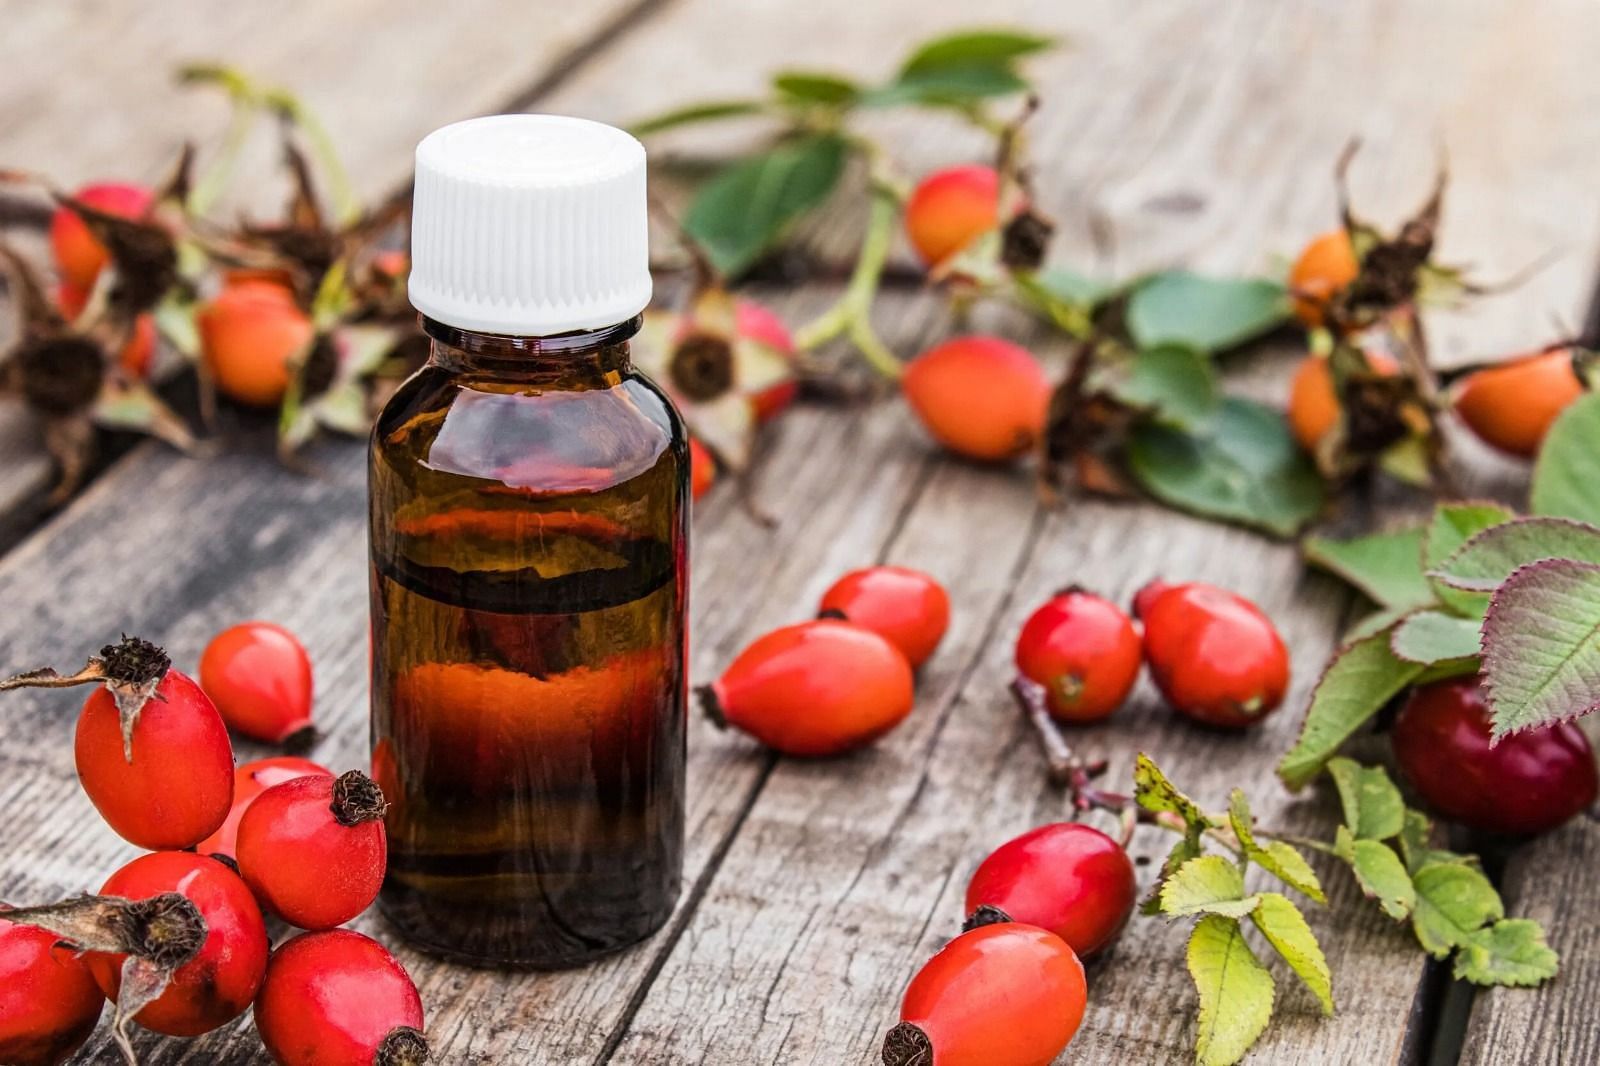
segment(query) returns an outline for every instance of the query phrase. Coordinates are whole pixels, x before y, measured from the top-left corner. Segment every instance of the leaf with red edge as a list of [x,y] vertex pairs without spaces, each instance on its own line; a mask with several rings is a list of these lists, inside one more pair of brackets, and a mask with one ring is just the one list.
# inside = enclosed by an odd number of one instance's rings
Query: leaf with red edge
[[1600,565],[1571,559],[1550,559],[1521,566],[1495,591],[1484,625],[1483,671],[1486,691],[1493,711],[1493,738],[1558,722],[1600,709]]
[[1398,659],[1391,648],[1389,632],[1380,632],[1343,647],[1329,663],[1315,689],[1297,744],[1280,760],[1277,772],[1288,788],[1299,789],[1316,776],[1341,745],[1419,676],[1424,667]]
[[1600,528],[1570,519],[1535,517],[1520,519],[1490,528],[1471,537],[1464,545],[1435,567],[1430,575],[1455,589],[1484,593],[1493,592],[1520,566],[1547,559],[1570,559],[1600,565]]

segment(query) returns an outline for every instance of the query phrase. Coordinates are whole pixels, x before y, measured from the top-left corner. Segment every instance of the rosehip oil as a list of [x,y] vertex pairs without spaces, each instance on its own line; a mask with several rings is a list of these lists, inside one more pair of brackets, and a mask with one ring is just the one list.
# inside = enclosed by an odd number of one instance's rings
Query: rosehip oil
[[[411,292],[432,342],[430,360],[394,395],[374,427],[370,468],[373,774],[387,798],[388,873],[379,901],[388,918],[423,949],[480,963],[544,968],[577,964],[636,942],[665,923],[680,891],[684,813],[689,448],[683,424],[662,392],[630,366],[628,344],[649,291],[644,248],[643,152],[619,130],[545,116],[504,116],[445,127],[420,146]],[[615,208],[616,137],[637,149],[637,184]],[[546,188],[538,182],[565,154],[598,185]],[[600,308],[574,311],[579,298],[549,293],[569,271],[583,280],[578,296],[599,292]],[[495,288],[500,269],[510,277],[495,299],[467,307],[458,297],[473,285]],[[489,193],[445,187],[487,160]],[[525,247],[542,235],[518,230],[531,217],[551,223],[555,247]],[[431,142],[465,129],[442,163],[424,156]],[[496,218],[498,196],[522,197],[531,211]],[[645,280],[615,297],[617,272]],[[614,230],[637,221],[637,251]],[[450,196],[478,199],[451,216]],[[551,222],[554,201],[573,217]],[[575,207],[560,196],[600,197]],[[606,158],[590,167],[597,142]]]

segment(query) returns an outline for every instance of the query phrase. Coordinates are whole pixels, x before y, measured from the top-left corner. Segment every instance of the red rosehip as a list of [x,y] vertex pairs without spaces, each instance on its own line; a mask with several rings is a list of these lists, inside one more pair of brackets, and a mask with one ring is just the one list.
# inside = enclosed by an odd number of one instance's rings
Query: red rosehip
[[10,908],[0,903],[0,1062],[13,1066],[56,1066],[67,1061],[87,1040],[97,1023],[106,999],[86,966],[71,948],[57,945],[61,937],[43,929],[7,922],[2,915]]
[[1390,740],[1402,773],[1432,809],[1447,818],[1480,830],[1530,836],[1555,828],[1594,802],[1599,785],[1593,752],[1583,731],[1569,721],[1509,735],[1491,746],[1491,714],[1477,676],[1438,681],[1415,689],[1396,719]]
[[690,455],[691,493],[692,499],[699,500],[709,491],[716,479],[716,469],[715,462],[710,453],[697,439],[690,438],[689,443]]
[[841,578],[823,594],[819,612],[829,616],[837,616],[878,633],[900,649],[914,668],[918,667],[934,652],[948,627],[950,611],[949,595],[938,582],[923,572],[899,566],[874,566],[850,572]]
[[[766,346],[792,361],[795,353],[793,339],[782,319],[768,308],[752,300],[741,297],[735,301],[735,329],[739,336]],[[798,394],[798,382],[790,380],[769,387],[752,396],[751,400],[757,420],[763,422],[770,421],[788,407]]]
[[1041,365],[1028,350],[1008,341],[988,336],[967,336],[950,340],[925,352],[908,365],[902,378],[902,389],[910,407],[934,439],[953,452],[974,459],[993,462],[1011,460],[1033,448],[1043,430],[1052,389]]
[[893,729],[910,713],[914,703],[912,670],[905,656],[885,638],[861,626],[826,618],[784,627],[759,638],[740,654],[717,681],[701,690],[702,705],[717,724],[738,727],[772,749],[798,757],[836,755],[864,746]]
[[1015,655],[1019,673],[1045,688],[1051,714],[1062,721],[1082,723],[1105,719],[1123,704],[1137,679],[1141,663],[1141,638],[1128,617],[1112,603],[1087,591],[1070,589],[1052,598],[1028,618],[1018,638]]
[[1484,442],[1515,457],[1534,458],[1547,432],[1567,406],[1584,394],[1584,386],[1574,369],[1570,351],[1560,350],[1532,355],[1476,371],[1464,377],[1455,389],[1454,407],[1464,423]]
[[965,902],[971,924],[982,925],[997,921],[1015,921],[1044,928],[1062,938],[1080,958],[1088,957],[1109,945],[1118,935],[1131,915],[1138,894],[1134,868],[1124,849],[1108,835],[1081,823],[1057,823],[1036,828],[1000,846],[982,862],[969,883]]
[[274,407],[282,401],[291,378],[293,364],[310,345],[315,331],[310,319],[287,286],[258,276],[230,280],[216,297],[200,309],[196,316],[203,357],[219,390],[232,399],[247,406]]
[[379,786],[359,771],[350,771],[336,779],[317,775],[299,777],[267,789],[246,810],[238,829],[237,858],[241,874],[265,909],[301,929],[316,930],[335,928],[363,913],[376,897],[386,872],[387,844],[383,820],[386,804]]
[[1255,723],[1280,705],[1289,687],[1290,664],[1286,647],[1273,624],[1253,603],[1231,592],[1203,583],[1168,585],[1154,581],[1136,597],[1135,608],[1144,625],[1144,654],[1157,687],[1176,710],[1198,721],[1218,727],[1241,728]]
[[238,828],[245,812],[261,793],[274,786],[304,776],[333,776],[329,770],[310,760],[293,756],[280,756],[258,760],[241,765],[236,769],[233,801],[226,819],[220,828],[196,847],[198,853],[208,855],[222,855],[232,859],[236,857]]
[[907,236],[921,259],[930,268],[939,266],[999,225],[999,175],[993,167],[979,164],[951,166],[932,173],[919,182],[907,200],[904,217]]
[[[185,852],[160,852],[135,859],[111,876],[101,890],[101,896],[143,901],[167,893],[178,893],[193,902],[204,922],[204,939],[196,955],[174,971],[165,992],[135,1015],[134,1021],[146,1028],[171,1036],[196,1036],[217,1029],[245,1011],[252,1004],[268,964],[269,942],[260,910],[245,883],[229,867],[213,859]],[[84,957],[106,997],[115,1000],[120,989],[125,955],[90,952]]]
[[199,667],[199,682],[228,725],[244,735],[272,744],[298,745],[312,737],[313,672],[309,656],[297,638],[285,628],[271,623],[254,621],[238,624],[215,635],[202,654]]
[[263,1043],[278,1066],[418,1066],[429,1061],[428,1046],[423,1036],[423,1007],[417,991],[405,969],[380,943],[348,929],[302,933],[281,946],[273,955],[255,1007],[255,1022]]
[[1017,922],[983,926],[956,937],[924,966],[906,989],[899,1024],[888,1032],[881,1059],[888,1066],[1048,1066],[1068,1044],[1080,1026],[1086,1003],[1086,984],[1081,962],[1064,940],[1043,929]]
[[[93,288],[100,272],[110,259],[107,249],[91,232],[76,211],[64,206],[57,208],[51,219],[50,238],[53,255],[63,280],[85,292]],[[147,188],[133,184],[109,182],[83,186],[72,197],[88,207],[116,216],[131,219],[142,219],[154,205],[154,194]]]

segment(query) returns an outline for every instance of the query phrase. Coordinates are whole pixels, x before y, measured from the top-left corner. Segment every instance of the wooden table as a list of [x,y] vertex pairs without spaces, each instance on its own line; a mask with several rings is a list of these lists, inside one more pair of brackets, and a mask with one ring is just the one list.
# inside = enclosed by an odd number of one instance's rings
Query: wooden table
[[[1600,157],[1600,15],[1584,0],[1145,3],[1004,0],[951,4],[848,0],[618,0],[531,4],[494,0],[362,0],[322,5],[12,2],[0,46],[0,156],[71,183],[110,175],[154,179],[183,135],[218,131],[221,105],[171,90],[166,73],[181,59],[217,57],[298,88],[326,120],[368,198],[403,192],[415,139],[443,121],[494,110],[551,109],[621,122],[686,100],[754,89],[774,67],[807,64],[883,74],[914,36],[968,24],[1016,23],[1064,34],[1074,45],[1036,64],[1046,103],[1034,130],[1043,205],[1060,221],[1054,260],[1114,274],[1179,263],[1220,271],[1261,271],[1334,222],[1331,162],[1351,133],[1365,137],[1354,185],[1371,212],[1393,219],[1424,195],[1440,144],[1454,171],[1442,252],[1502,277],[1555,247],[1562,257],[1513,294],[1433,323],[1446,361],[1542,342],[1584,321],[1600,244],[1593,161]],[[695,515],[694,676],[705,680],[756,632],[807,615],[821,589],[846,568],[881,560],[921,565],[947,582],[957,607],[949,638],[920,678],[918,710],[904,727],[868,752],[830,763],[783,760],[697,720],[691,732],[688,858],[682,904],[667,929],[642,946],[586,970],[533,976],[471,971],[403,953],[420,985],[440,1063],[851,1063],[872,1061],[906,979],[958,928],[965,877],[990,846],[1066,811],[1005,691],[1011,639],[1025,614],[1055,586],[1081,580],[1121,600],[1153,574],[1215,581],[1255,598],[1280,622],[1293,648],[1295,682],[1288,708],[1248,737],[1220,738],[1177,723],[1145,685],[1112,723],[1084,736],[1125,780],[1135,751],[1146,750],[1210,804],[1242,784],[1265,822],[1327,830],[1333,815],[1327,795],[1288,796],[1271,775],[1351,605],[1342,588],[1303,571],[1294,547],[1152,507],[1079,501],[1041,510],[1028,472],[981,469],[935,453],[896,403],[848,409],[804,407],[782,422],[759,482],[777,528],[763,529],[725,492]],[[366,760],[364,454],[356,442],[321,447],[318,477],[293,475],[274,463],[262,425],[241,420],[223,456],[199,462],[146,443],[119,458],[68,508],[40,515],[49,472],[19,411],[0,411],[0,530],[11,531],[0,567],[0,667],[73,659],[124,630],[161,641],[189,668],[213,631],[250,616],[288,624],[312,649],[326,734],[314,755],[340,769]],[[1330,907],[1311,916],[1334,972],[1339,1015],[1328,1021],[1285,971],[1276,1022],[1247,1062],[1286,1064],[1451,1061],[1491,1064],[1600,1062],[1600,952],[1594,951],[1600,828],[1584,818],[1513,855],[1501,881],[1510,910],[1545,921],[1565,968],[1546,990],[1461,994],[1333,868]],[[93,887],[134,852],[99,823],[75,785],[69,743],[72,694],[10,696],[0,744],[0,897],[30,903]],[[1105,1064],[1190,1062],[1194,1005],[1179,928],[1137,917],[1113,953],[1090,966],[1090,1013],[1063,1062]],[[979,150],[947,124],[889,117],[881,131],[913,173]],[[908,356],[950,327],[938,298],[897,291],[877,309],[882,334]],[[263,1062],[245,1020],[201,1041],[144,1041],[150,1064]],[[1290,354],[1280,346],[1235,360],[1236,387],[1279,397]],[[816,312],[834,292],[817,284],[765,295],[793,322]],[[656,151],[723,149],[747,141],[748,128],[665,140]],[[805,237],[831,254],[848,254],[859,230],[843,215]],[[256,182],[240,202],[272,206],[281,191]],[[102,1033],[78,1061],[114,1062]],[[1158,857],[1165,840],[1144,830],[1134,851]],[[1059,341],[1023,331],[1051,358]]]

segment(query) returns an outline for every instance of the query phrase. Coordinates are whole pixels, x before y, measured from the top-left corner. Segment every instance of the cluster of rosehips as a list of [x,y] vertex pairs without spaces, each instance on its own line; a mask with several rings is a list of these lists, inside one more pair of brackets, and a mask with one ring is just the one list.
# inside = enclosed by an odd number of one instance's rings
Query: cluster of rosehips
[[[197,683],[173,667],[161,648],[133,637],[107,647],[75,676],[40,670],[0,683],[1,688],[99,683],[78,716],[74,756],[82,788],[112,830],[148,852],[112,874],[98,894],[40,907],[10,909],[0,924],[0,1061],[11,1066],[56,1066],[88,1039],[108,998],[117,1005],[113,1033],[128,1062],[135,1061],[125,1022],[170,1036],[192,1037],[216,1030],[252,1006],[262,1043],[283,1066],[400,1066],[428,1061],[420,996],[401,964],[376,941],[341,927],[367,909],[379,891],[386,869],[385,800],[377,785],[358,770],[337,776],[310,760],[285,756],[236,766],[227,726],[272,743],[305,737],[311,728],[312,674],[304,649],[288,631],[263,623],[247,623],[219,633],[203,653]],[[271,950],[265,916],[273,916],[303,931]]]

